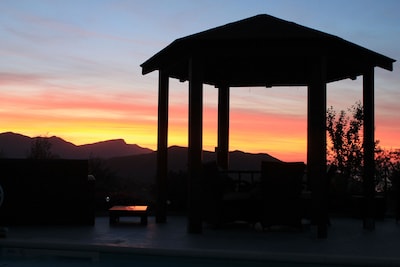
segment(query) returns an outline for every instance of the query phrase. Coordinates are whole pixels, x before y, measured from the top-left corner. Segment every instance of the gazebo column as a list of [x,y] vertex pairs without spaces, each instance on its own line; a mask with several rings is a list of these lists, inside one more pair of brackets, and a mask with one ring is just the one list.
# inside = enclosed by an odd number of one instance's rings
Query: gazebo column
[[229,105],[229,93],[230,89],[229,86],[219,86],[218,89],[218,137],[217,158],[217,164],[221,169],[227,170],[229,165]]
[[328,220],[327,199],[326,151],[326,77],[325,79],[326,64],[324,58],[318,58],[310,71],[310,79],[308,87],[308,112],[307,145],[307,173],[312,192],[312,215],[317,225],[317,238],[327,238],[327,224]]
[[160,69],[159,74],[158,111],[158,120],[157,163],[157,173],[156,177],[157,193],[156,220],[156,223],[166,223],[167,197],[167,185],[168,163],[168,104],[169,78],[166,72]]
[[364,118],[363,138],[364,146],[364,167],[363,180],[365,201],[364,204],[364,219],[363,223],[364,229],[373,230],[375,227],[375,223],[374,219],[375,215],[375,207],[374,198],[375,192],[374,175],[375,171],[374,148],[375,148],[374,129],[374,67],[370,67],[364,72],[363,79],[363,96]]
[[202,233],[202,210],[203,206],[202,181],[202,127],[202,122],[203,90],[202,77],[203,73],[202,66],[200,59],[192,57],[189,62],[189,107],[188,152],[188,170],[189,174],[188,189],[188,233]]

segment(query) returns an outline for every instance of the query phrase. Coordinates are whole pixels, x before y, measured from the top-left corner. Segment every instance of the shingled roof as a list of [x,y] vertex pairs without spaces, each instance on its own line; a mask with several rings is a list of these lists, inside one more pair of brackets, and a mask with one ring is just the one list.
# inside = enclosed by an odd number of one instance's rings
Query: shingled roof
[[296,85],[307,85],[309,81],[308,74],[314,59],[323,57],[326,61],[327,71],[326,76],[327,82],[356,77],[362,74],[366,67],[379,67],[391,71],[395,60],[345,40],[336,36],[306,27],[268,15],[262,14],[181,38],[176,40],[149,59],[141,65],[143,75],[156,70],[162,70],[167,72],[169,76],[183,81],[188,80],[188,68],[189,60],[193,57],[201,59],[203,66],[203,82],[210,85],[245,86],[273,86]]

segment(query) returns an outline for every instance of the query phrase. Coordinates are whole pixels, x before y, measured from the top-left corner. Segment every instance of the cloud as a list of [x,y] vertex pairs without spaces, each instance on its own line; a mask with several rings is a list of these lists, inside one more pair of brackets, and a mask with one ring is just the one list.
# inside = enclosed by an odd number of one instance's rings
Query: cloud
[[0,72],[0,86],[13,85],[18,85],[41,84],[45,81],[45,77],[41,75],[33,73],[19,73],[13,72],[15,73],[7,72]]
[[108,94],[96,95],[91,92],[77,91],[55,90],[46,89],[41,91],[24,94],[2,91],[0,94],[3,104],[3,108],[7,107],[15,110],[19,113],[25,111],[33,116],[35,113],[46,114],[47,116],[78,117],[82,116],[95,118],[97,117],[104,118],[106,113],[111,117],[147,116],[148,117],[155,116],[157,108],[154,104],[147,100],[148,96],[137,93],[112,95]]

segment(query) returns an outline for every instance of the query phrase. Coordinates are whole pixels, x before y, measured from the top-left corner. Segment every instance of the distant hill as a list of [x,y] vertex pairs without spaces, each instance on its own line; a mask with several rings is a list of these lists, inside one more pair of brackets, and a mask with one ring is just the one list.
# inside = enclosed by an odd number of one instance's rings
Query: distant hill
[[[109,159],[106,162],[108,167],[116,172],[117,176],[133,179],[144,182],[149,180],[153,181],[156,174],[156,159],[157,153],[153,151],[152,153],[122,157],[117,157]],[[234,151],[229,153],[229,160],[231,168],[229,169],[238,170],[260,170],[261,165],[261,161],[281,161],[265,153],[253,154],[240,151]],[[168,147],[168,170],[178,172],[187,170],[187,161],[188,149],[184,147],[174,146]],[[215,152],[203,151],[203,162],[216,161],[216,156]]]
[[[141,147],[137,145],[128,144],[122,139],[111,140],[78,146],[52,135],[52,137],[46,137],[52,145],[51,150],[53,154],[57,155],[61,158],[72,159],[85,159],[97,157],[104,159],[108,168],[114,172],[118,177],[131,179],[147,183],[153,181],[156,174],[156,159],[157,153],[149,149]],[[29,153],[32,143],[36,139],[16,133],[8,132],[5,133],[0,133],[0,157],[7,158],[26,158]],[[237,170],[259,170],[261,165],[261,161],[280,161],[266,153],[253,154],[240,151],[233,151],[229,153],[229,159],[230,169]],[[170,171],[178,172],[187,170],[187,162],[188,150],[186,147],[172,146],[168,148],[168,167]],[[216,161],[216,153],[204,150],[203,155],[203,162]]]
[[[90,157],[109,158],[133,155],[144,154],[154,152],[150,149],[141,147],[135,144],[127,144],[123,139],[109,140],[91,144],[79,145],[75,145],[60,138],[55,136],[50,137],[46,137],[52,145],[51,152],[61,158],[72,159],[86,159]],[[37,137],[33,138],[19,134],[10,132],[6,132],[4,133],[0,133],[0,156],[7,158],[26,158],[29,153],[32,143]]]

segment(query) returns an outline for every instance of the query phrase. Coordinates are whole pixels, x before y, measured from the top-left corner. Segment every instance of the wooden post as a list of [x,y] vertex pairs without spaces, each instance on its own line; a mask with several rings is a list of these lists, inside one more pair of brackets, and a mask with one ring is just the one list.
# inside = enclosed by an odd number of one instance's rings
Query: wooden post
[[364,72],[363,79],[363,96],[364,118],[364,156],[364,166],[363,181],[365,201],[364,202],[364,215],[363,225],[364,229],[372,230],[375,229],[375,206],[374,199],[375,191],[374,176],[375,170],[374,149],[375,147],[374,130],[374,68],[370,67]]
[[189,129],[188,136],[189,140],[188,157],[188,170],[189,174],[188,189],[188,233],[201,233],[202,231],[202,181],[202,120],[203,114],[202,110],[203,102],[202,65],[200,59],[191,57],[189,64]]
[[326,80],[325,76],[326,64],[324,58],[318,58],[310,71],[310,79],[308,87],[308,118],[307,141],[307,174],[310,182],[312,193],[312,202],[313,218],[317,225],[317,238],[327,238],[328,209],[327,204],[327,191],[326,158]]
[[217,159],[217,163],[220,168],[227,170],[229,165],[229,96],[229,86],[219,86],[218,89],[218,140]]
[[157,194],[156,219],[156,223],[166,223],[167,197],[167,185],[168,163],[168,111],[169,77],[164,71],[160,70],[159,73],[159,80],[158,113],[158,131],[157,154],[157,167],[156,176]]

